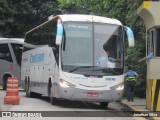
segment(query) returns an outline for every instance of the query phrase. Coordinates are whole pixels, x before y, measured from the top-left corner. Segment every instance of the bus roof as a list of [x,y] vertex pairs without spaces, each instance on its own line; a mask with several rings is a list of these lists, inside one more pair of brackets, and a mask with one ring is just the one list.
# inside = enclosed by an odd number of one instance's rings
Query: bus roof
[[86,22],[84,21],[89,22],[95,22],[106,23],[113,24],[122,25],[122,24],[119,20],[111,18],[104,17],[100,16],[90,15],[76,14],[68,14],[64,15],[57,15],[61,18],[62,22],[67,21],[82,21]]
[[2,43],[8,43],[8,42],[12,43],[16,43],[14,42],[19,43],[24,43],[24,39],[22,38],[0,38],[0,43],[4,42]]
[[77,21],[81,22],[79,21],[86,22],[94,22],[105,23],[118,25],[122,25],[122,24],[119,20],[111,18],[104,17],[100,16],[91,15],[77,14],[65,14],[63,15],[59,15],[51,17],[50,19],[34,28],[25,33],[26,34],[27,34],[39,28],[44,25],[50,21],[55,20],[53,19],[59,18],[63,21],[61,22],[72,21]]

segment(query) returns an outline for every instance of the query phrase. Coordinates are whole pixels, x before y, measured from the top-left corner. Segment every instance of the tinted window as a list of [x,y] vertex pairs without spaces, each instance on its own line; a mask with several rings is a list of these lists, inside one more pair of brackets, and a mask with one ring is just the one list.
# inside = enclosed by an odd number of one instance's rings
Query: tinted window
[[56,32],[57,28],[57,21],[53,21],[49,22],[38,28],[33,31],[26,34],[25,42],[33,45],[45,45],[47,44],[51,46],[55,45]]
[[13,62],[9,48],[8,44],[0,44],[0,59],[7,60],[5,61]]
[[159,47],[160,43],[160,29],[157,29],[157,33],[156,46],[156,56],[159,57],[160,57],[160,45]]
[[36,47],[38,47],[42,45],[47,45],[53,48],[53,51],[58,65],[59,59],[58,60],[59,52],[59,46],[55,44],[57,29],[57,19],[56,19],[52,21],[50,21],[38,27],[32,31],[28,32],[25,37],[25,42],[28,44],[36,46],[34,47],[28,47],[24,45],[23,51],[27,51]]

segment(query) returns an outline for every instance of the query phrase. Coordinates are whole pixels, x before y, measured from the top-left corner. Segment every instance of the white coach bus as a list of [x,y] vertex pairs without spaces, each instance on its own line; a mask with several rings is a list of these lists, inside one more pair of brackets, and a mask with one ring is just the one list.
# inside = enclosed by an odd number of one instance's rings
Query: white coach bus
[[21,61],[22,49],[24,41],[24,39],[20,38],[0,38],[0,83],[4,90],[5,88],[6,90],[6,86],[7,78],[13,76],[20,78],[20,69]]
[[22,60],[21,79],[22,87],[26,90],[26,94],[29,98],[35,93],[50,96],[51,104],[56,104],[58,99],[64,99],[78,101],[82,101],[99,102],[102,108],[106,108],[109,102],[122,100],[121,99],[123,95],[124,85],[124,35],[126,31],[128,36],[129,46],[134,47],[134,38],[133,33],[131,29],[122,25],[120,21],[113,19],[98,16],[88,15],[59,15],[49,19],[49,20],[27,32],[25,35],[25,43],[31,44],[37,46],[36,48],[29,48],[25,47],[22,56]]

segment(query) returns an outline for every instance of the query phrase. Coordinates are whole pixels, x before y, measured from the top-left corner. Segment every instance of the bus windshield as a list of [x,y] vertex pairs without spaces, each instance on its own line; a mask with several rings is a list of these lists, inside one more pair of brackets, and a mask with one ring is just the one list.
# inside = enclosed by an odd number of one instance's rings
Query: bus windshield
[[97,75],[115,75],[122,74],[123,72],[124,65],[123,60],[124,57],[123,52],[123,37],[122,26],[104,23],[95,23],[75,22],[67,22],[65,23],[64,24],[64,37],[62,47],[62,68],[64,71],[73,72],[77,73],[82,74],[86,73],[87,74],[97,73]]

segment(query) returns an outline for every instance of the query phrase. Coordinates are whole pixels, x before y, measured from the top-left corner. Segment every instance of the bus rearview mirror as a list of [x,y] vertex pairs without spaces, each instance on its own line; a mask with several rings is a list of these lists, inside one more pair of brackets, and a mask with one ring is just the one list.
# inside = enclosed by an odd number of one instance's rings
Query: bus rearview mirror
[[132,30],[130,29],[132,28],[126,27],[125,28],[127,34],[129,47],[134,47],[135,45],[134,35]]
[[59,23],[57,24],[57,28],[56,41],[56,45],[61,45],[62,41],[63,31],[63,27],[61,23]]

